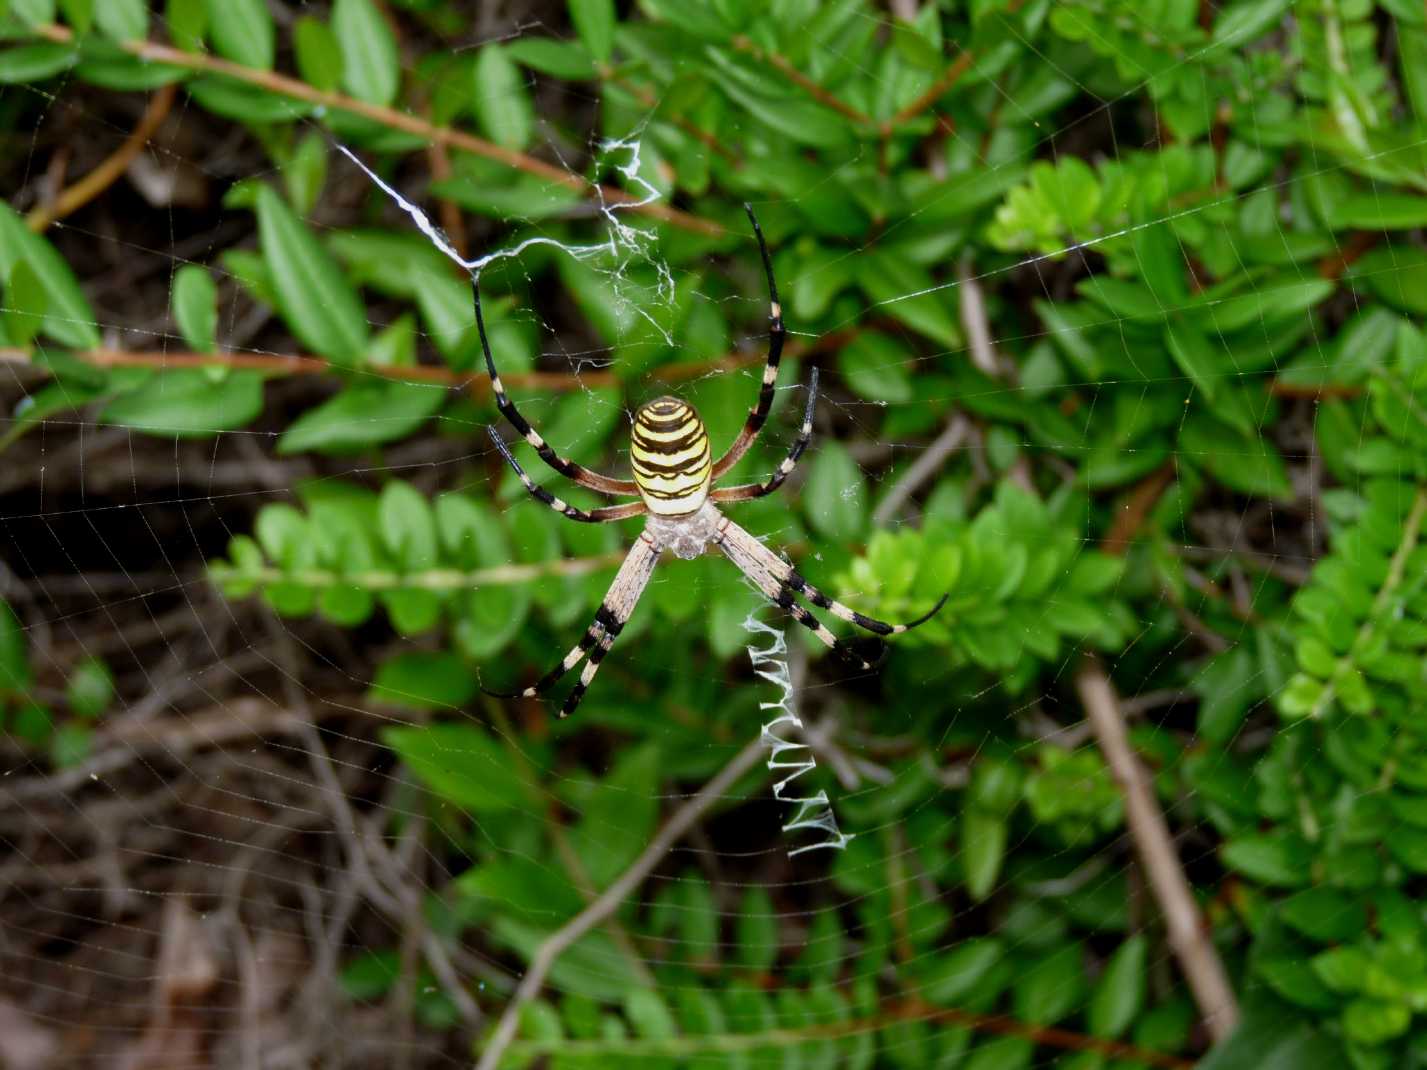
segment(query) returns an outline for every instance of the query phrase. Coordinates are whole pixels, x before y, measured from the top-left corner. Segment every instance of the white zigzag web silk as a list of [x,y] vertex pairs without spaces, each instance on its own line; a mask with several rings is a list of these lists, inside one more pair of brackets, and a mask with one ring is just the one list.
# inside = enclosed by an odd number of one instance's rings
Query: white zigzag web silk
[[771,771],[792,771],[774,785],[774,798],[797,807],[782,829],[786,834],[807,829],[818,830],[824,838],[788,850],[789,857],[820,849],[842,850],[853,837],[841,831],[827,793],[820,789],[810,796],[785,794],[794,780],[816,768],[817,763],[808,745],[785,738],[777,733],[786,728],[801,731],[804,727],[794,708],[795,689],[790,678],[785,632],[759,621],[751,612],[742,625],[751,634],[769,636],[769,645],[763,648],[750,644],[746,647],[756,674],[782,689],[777,701],[761,701],[760,710],[779,710],[779,715],[762,726],[761,739],[771,749],[766,767]]

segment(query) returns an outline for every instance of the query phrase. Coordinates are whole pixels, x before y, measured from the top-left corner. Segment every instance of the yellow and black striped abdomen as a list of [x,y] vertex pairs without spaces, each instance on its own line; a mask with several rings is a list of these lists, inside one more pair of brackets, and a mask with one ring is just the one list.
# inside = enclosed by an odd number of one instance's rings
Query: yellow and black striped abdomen
[[631,456],[634,480],[643,499],[653,513],[666,516],[683,515],[697,510],[707,498],[711,479],[711,456],[709,438],[703,422],[691,406],[673,397],[662,397],[645,404],[636,413],[633,426]]

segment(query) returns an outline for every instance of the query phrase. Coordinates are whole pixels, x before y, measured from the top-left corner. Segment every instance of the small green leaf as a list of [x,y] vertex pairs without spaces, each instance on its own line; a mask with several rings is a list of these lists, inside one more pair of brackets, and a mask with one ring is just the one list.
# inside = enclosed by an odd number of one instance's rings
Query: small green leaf
[[530,791],[510,753],[484,730],[468,724],[456,723],[406,728],[389,728],[382,733],[383,739],[439,799],[468,811],[483,813],[532,806]]
[[1351,228],[1374,230],[1391,230],[1412,229],[1427,226],[1427,196],[1403,193],[1379,192],[1351,196],[1333,206],[1333,221],[1336,229]]
[[326,91],[335,91],[342,82],[344,67],[342,47],[336,35],[328,25],[311,16],[302,16],[296,22],[293,33],[294,49],[298,69],[304,81],[316,88]]
[[845,542],[855,541],[865,530],[867,519],[867,491],[864,476],[845,447],[836,441],[827,441],[812,461],[803,493],[805,509],[813,528],[826,537]]
[[928,1002],[943,1006],[957,1006],[964,1002],[1005,954],[1005,947],[999,940],[988,938],[973,938],[957,945],[948,952],[938,954],[924,972],[921,982],[921,994]]
[[212,368],[178,368],[156,373],[136,388],[117,397],[104,409],[100,418],[103,422],[125,426],[153,435],[200,438],[246,426],[260,414],[263,404],[262,376],[255,371],[235,370],[215,379]]
[[185,51],[194,52],[201,51],[208,26],[208,0],[166,0],[164,20],[168,34],[175,46]]
[[297,417],[282,434],[277,447],[278,454],[288,455],[311,451],[339,455],[404,438],[413,433],[440,408],[446,397],[446,388],[433,384],[362,380],[352,384],[336,396]]
[[595,60],[602,64],[609,61],[613,47],[616,16],[613,0],[568,0],[568,4],[571,20],[581,39]]
[[97,348],[100,340],[93,314],[70,267],[49,242],[29,231],[24,222],[5,201],[0,201],[0,280],[7,283],[17,262],[26,261],[45,292],[46,308],[43,333],[64,345],[85,349]]
[[1410,1025],[1412,1013],[1410,1008],[1402,1003],[1391,1003],[1377,1000],[1359,999],[1349,1003],[1343,1014],[1344,1031],[1348,1038],[1359,1044],[1370,1046],[1383,1044],[1406,1033]]
[[34,679],[28,657],[28,644],[25,630],[19,618],[7,602],[0,600],[0,695],[11,697],[26,693]]
[[265,0],[206,0],[209,31],[213,45],[219,55],[243,65],[260,69],[271,69],[274,63],[275,47],[275,28],[272,16]]
[[737,962],[746,968],[757,971],[765,971],[771,968],[779,954],[778,921],[773,903],[766,890],[755,886],[745,892],[737,917],[734,954]]
[[55,0],[9,0],[10,8],[14,15],[27,25],[33,27],[53,22],[56,16],[56,9]]
[[42,282],[28,261],[21,260],[14,265],[5,286],[3,296],[3,325],[11,343],[19,347],[28,347],[43,326],[48,300]]
[[146,39],[148,32],[148,12],[145,0],[101,0],[95,11],[95,20],[100,31],[117,42]]
[[1239,0],[1231,6],[1219,8],[1213,27],[1212,41],[1215,46],[1243,49],[1271,27],[1276,26],[1292,0]]
[[1166,347],[1177,364],[1194,385],[1212,402],[1219,383],[1218,363],[1207,338],[1191,324],[1173,320],[1168,326],[1165,333]]
[[41,81],[74,66],[79,56],[79,50],[70,45],[42,42],[7,49],[0,53],[0,84],[17,84]]
[[1085,998],[1086,986],[1082,945],[1073,942],[1064,944],[1035,959],[1021,971],[1014,990],[1015,1017],[1036,1025],[1048,1025],[1063,1019],[1079,1007]]
[[597,74],[589,51],[579,41],[563,41],[541,37],[520,37],[505,44],[509,56],[517,62],[545,74],[570,81],[581,81],[592,80]]
[[304,215],[310,212],[316,204],[326,180],[327,170],[327,148],[325,136],[317,131],[313,131],[299,141],[283,168],[283,177],[289,198],[298,213]]
[[431,505],[421,493],[408,483],[393,480],[382,489],[379,502],[380,527],[383,540],[388,550],[405,571],[416,571],[432,567],[438,562],[437,532]]
[[838,358],[839,371],[847,385],[860,396],[870,400],[900,403],[908,402],[915,396],[909,368],[907,351],[887,335],[872,331],[860,333],[840,351]]
[[217,322],[216,287],[206,269],[194,264],[188,264],[179,268],[174,277],[171,294],[172,314],[183,338],[194,351],[201,353],[216,353],[216,326]]
[[458,657],[448,653],[428,652],[409,652],[396,655],[381,664],[369,694],[372,700],[421,712],[461,709],[472,701],[478,693],[477,679]]
[[1129,1028],[1142,1009],[1145,997],[1148,944],[1144,935],[1137,935],[1128,940],[1112,955],[1095,987],[1087,1012],[1087,1022],[1091,1035],[1108,1038],[1119,1037]]
[[484,134],[498,145],[513,149],[524,149],[529,142],[533,133],[534,113],[523,75],[501,45],[494,43],[481,47],[474,68],[474,109]]
[[264,184],[257,193],[257,212],[263,257],[271,277],[273,295],[286,322],[304,344],[339,363],[353,365],[366,349],[368,338],[366,315],[361,301],[330,254],[276,192]]
[[400,78],[400,61],[395,40],[389,27],[372,0],[334,0],[331,17],[332,29],[340,46],[343,59],[343,86],[356,98],[371,104],[388,106],[396,99]]
[[82,718],[94,719],[106,710],[114,698],[114,680],[106,664],[98,657],[89,657],[79,663],[69,677],[66,688],[66,698],[71,711]]
[[975,903],[983,900],[994,890],[1005,855],[1007,839],[1007,827],[1004,819],[969,806],[962,815],[962,835],[961,854],[968,894]]
[[59,7],[67,23],[80,35],[87,34],[93,26],[95,0],[59,0]]

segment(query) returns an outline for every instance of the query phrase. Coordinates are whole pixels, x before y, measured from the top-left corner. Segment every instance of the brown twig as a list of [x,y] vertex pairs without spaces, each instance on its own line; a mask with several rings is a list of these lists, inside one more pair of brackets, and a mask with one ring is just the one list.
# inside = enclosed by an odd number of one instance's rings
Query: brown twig
[[758,61],[772,66],[819,103],[858,123],[871,125],[873,120],[859,110],[843,101],[820,84],[801,72],[781,54],[767,52],[745,35],[740,34],[732,39],[731,44],[734,49]]
[[1126,821],[1166,924],[1168,939],[1212,1039],[1219,1040],[1231,1033],[1239,1018],[1237,1002],[1177,854],[1166,820],[1155,798],[1152,781],[1132,750],[1119,700],[1109,679],[1098,663],[1091,661],[1076,675],[1076,688],[1101,750],[1124,797]]
[[74,212],[100,194],[117,180],[166,118],[176,96],[176,86],[171,84],[159,89],[152,97],[137,125],[121,145],[95,168],[78,181],[61,191],[55,199],[36,206],[26,217],[26,224],[32,232],[40,232],[56,221]]
[[[603,203],[623,206],[688,230],[713,236],[723,236],[727,231],[722,224],[675,209],[663,202],[646,203],[640,198],[616,188],[598,186],[562,168],[451,127],[437,125],[421,117],[366,102],[332,91],[320,90],[297,79],[201,53],[193,53],[151,41],[132,40],[119,43],[118,47],[131,55],[154,62],[225,76],[286,97],[326,108],[334,108],[362,116],[388,128],[405,131],[433,143],[442,144],[492,160],[588,196],[598,193]],[[36,27],[37,35],[60,44],[73,41],[73,31],[56,23]]]
[[[682,116],[668,114],[665,118],[713,151],[737,165],[739,161],[734,153],[715,135]],[[650,90],[626,79],[609,66],[602,66],[598,72],[601,79],[631,94],[644,107],[653,110],[659,106],[659,98]]]
[[763,756],[764,745],[760,736],[748,743],[697,793],[680,806],[669,818],[634,862],[596,899],[572,919],[545,939],[537,950],[517,990],[505,1007],[498,1024],[479,1059],[476,1070],[496,1070],[513,1038],[522,1008],[539,994],[549,973],[561,955],[584,936],[611,916],[670,850],[712,805],[719,801],[727,790]]
[[915,100],[882,124],[880,131],[884,139],[891,136],[897,127],[915,118],[930,107],[962,77],[974,62],[974,54],[969,50],[963,50],[931,87]]
[[947,426],[917,459],[910,465],[875,509],[872,517],[874,525],[881,526],[892,520],[898,511],[917,491],[920,487],[939,473],[947,459],[963,442],[971,428],[970,421],[958,411]]
[[1101,549],[1108,554],[1121,555],[1128,550],[1133,539],[1150,511],[1168,486],[1173,475],[1172,465],[1166,464],[1144,479],[1133,489],[1116,515],[1109,531],[1101,542]]

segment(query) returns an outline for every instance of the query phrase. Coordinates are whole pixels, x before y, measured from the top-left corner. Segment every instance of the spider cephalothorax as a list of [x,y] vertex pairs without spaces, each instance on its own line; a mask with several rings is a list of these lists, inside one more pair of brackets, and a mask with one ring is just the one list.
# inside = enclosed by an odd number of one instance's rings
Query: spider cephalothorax
[[593,621],[577,645],[544,677],[515,695],[532,696],[546,690],[587,657],[586,664],[560,711],[562,717],[575,709],[603,659],[635,608],[661,553],[666,550],[682,558],[695,558],[711,544],[722,552],[770,599],[839,655],[864,669],[872,668],[798,602],[798,597],[880,637],[898,634],[929,620],[945,603],[946,595],[921,617],[904,624],[889,624],[863,615],[834,600],[806,581],[790,564],[721,512],[716,504],[759,498],[777,489],[793,469],[811,438],[818,377],[813,369],[802,428],[784,460],[765,482],[723,488],[716,484],[753,446],[771,407],[785,332],[768,250],[751,206],[745,206],[759,245],[770,294],[769,350],[757,401],[735,441],[717,461],[713,461],[708,433],[696,410],[678,398],[660,397],[643,405],[635,414],[631,438],[632,481],[598,474],[557,454],[522,416],[506,394],[496,369],[486,334],[477,280],[473,279],[475,318],[498,410],[549,466],[581,485],[605,494],[638,496],[638,501],[586,511],[571,505],[536,484],[526,474],[494,429],[489,429],[493,441],[528,491],[538,500],[573,520],[596,523],[647,515],[646,526],[620,568]]

